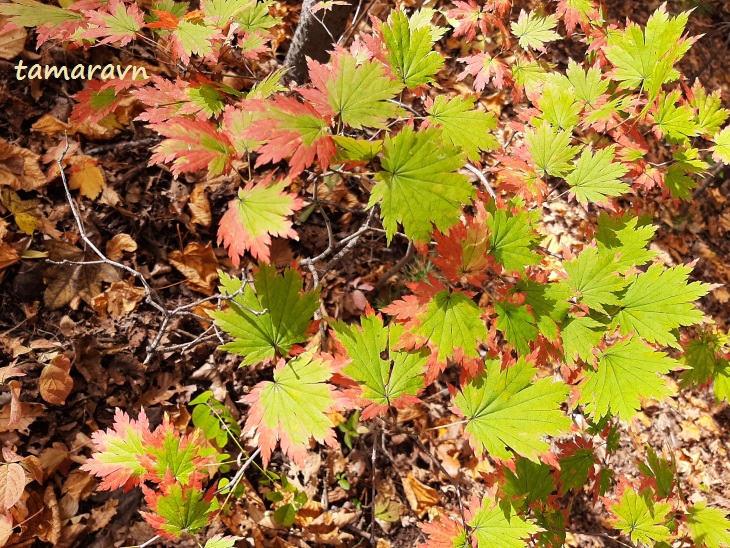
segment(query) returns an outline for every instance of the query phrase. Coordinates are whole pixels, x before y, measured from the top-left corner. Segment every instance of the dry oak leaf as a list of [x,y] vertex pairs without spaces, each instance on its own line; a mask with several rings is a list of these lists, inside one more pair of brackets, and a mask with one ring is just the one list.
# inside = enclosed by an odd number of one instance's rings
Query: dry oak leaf
[[133,311],[138,303],[142,301],[145,297],[145,289],[134,286],[132,279],[123,281],[112,283],[110,287],[103,293],[94,297],[92,301],[92,306],[96,312],[103,315],[107,313],[113,317],[119,317]]
[[168,258],[171,264],[186,277],[187,284],[191,289],[210,296],[214,293],[215,284],[218,278],[217,270],[219,265],[212,247],[212,242],[204,247],[200,244],[194,242],[187,245],[183,251],[174,251],[169,254]]
[[72,157],[70,162],[71,166],[69,170],[69,188],[73,190],[79,190],[82,195],[90,199],[95,199],[101,193],[105,183],[103,174],[92,157],[84,155]]
[[30,150],[13,145],[0,138],[0,186],[7,186],[15,190],[22,190],[27,191],[36,190],[45,186],[47,182],[39,164],[39,156]]
[[74,385],[73,380],[70,375],[71,363],[68,357],[60,353],[48,364],[43,369],[40,376],[39,385],[40,396],[48,403],[55,405],[63,405],[66,399],[72,390]]
[[20,499],[23,493],[26,483],[25,471],[19,463],[4,463],[0,465],[0,511],[7,510],[16,504]]
[[439,500],[438,492],[434,489],[424,484],[414,477],[410,471],[403,482],[403,486],[406,497],[413,511],[421,518],[427,513],[430,508],[438,504]]
[[[106,282],[112,283],[121,281],[119,273],[113,266],[105,263],[98,263],[99,257],[91,251],[86,252],[71,244],[62,241],[50,240],[45,243],[51,261],[69,261],[71,264],[49,264],[44,271],[44,277],[49,284],[44,293],[44,302],[50,309],[55,310],[67,305],[75,310],[82,299],[89,305],[93,307],[93,298],[102,292],[101,283]],[[84,262],[97,262],[94,264],[73,264]]]
[[133,252],[137,250],[137,245],[130,235],[123,233],[114,235],[106,245],[106,256],[113,261],[118,261],[122,256],[124,251]]
[[13,26],[16,28],[4,29],[8,21],[6,17],[0,15],[0,59],[10,60],[19,54],[23,51],[27,33],[23,27]]
[[73,135],[75,131],[72,124],[64,122],[49,114],[45,114],[30,126],[33,131],[37,131],[50,136],[59,133],[66,133]]

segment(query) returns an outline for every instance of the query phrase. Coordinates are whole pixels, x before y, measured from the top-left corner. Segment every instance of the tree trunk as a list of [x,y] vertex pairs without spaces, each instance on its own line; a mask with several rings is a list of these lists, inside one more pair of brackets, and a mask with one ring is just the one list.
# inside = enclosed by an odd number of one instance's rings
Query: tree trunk
[[329,11],[319,10],[315,16],[311,12],[311,8],[320,0],[304,0],[300,20],[291,42],[284,64],[290,70],[286,75],[299,83],[305,82],[308,74],[306,56],[323,63],[328,61],[330,52],[337,41],[345,31],[349,18],[357,4],[358,0],[347,0],[347,5],[336,4]]

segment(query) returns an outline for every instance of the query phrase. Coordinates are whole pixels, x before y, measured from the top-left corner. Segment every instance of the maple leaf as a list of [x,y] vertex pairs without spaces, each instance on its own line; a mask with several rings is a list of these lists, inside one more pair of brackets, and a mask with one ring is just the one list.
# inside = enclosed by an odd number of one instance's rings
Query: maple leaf
[[585,148],[575,164],[575,169],[564,178],[571,187],[571,192],[579,202],[585,204],[591,202],[606,203],[608,197],[620,196],[630,188],[630,184],[619,181],[629,170],[623,164],[614,162],[615,145],[610,146],[593,152]]
[[420,324],[413,332],[425,337],[438,348],[437,358],[440,362],[452,356],[457,348],[463,350],[464,355],[473,357],[478,355],[477,349],[478,343],[487,339],[487,332],[485,324],[481,317],[481,309],[463,292],[450,292],[445,290],[436,293],[428,303],[425,312],[420,318]]
[[113,112],[119,105],[125,96],[116,92],[112,87],[108,87],[105,82],[95,80],[91,80],[85,89],[73,96],[78,103],[74,106],[70,120],[73,123],[79,123],[84,122],[93,123],[97,123]]
[[597,22],[601,21],[600,13],[595,3],[591,0],[560,0],[556,9],[556,16],[563,18],[569,37],[578,26],[585,28],[589,26],[591,21]]
[[730,520],[727,519],[727,512],[716,508],[708,508],[706,501],[701,501],[694,504],[688,509],[687,518],[687,524],[689,527],[692,538],[697,545],[702,545],[708,548],[718,548],[730,546]]
[[557,177],[563,177],[574,167],[570,162],[577,152],[579,147],[571,146],[571,132],[555,130],[548,122],[544,121],[533,131],[528,129],[525,134],[525,139],[537,170],[543,176],[547,174]]
[[310,325],[314,311],[319,307],[319,289],[302,294],[303,281],[299,273],[291,269],[287,269],[282,276],[276,275],[276,269],[261,263],[252,283],[244,285],[244,281],[221,272],[221,289],[226,295],[236,295],[229,303],[230,309],[210,312],[217,325],[234,337],[234,341],[225,344],[220,348],[244,356],[242,366],[273,358],[278,354],[284,357],[294,344],[304,341],[306,332]]
[[497,315],[496,328],[503,332],[505,340],[513,346],[519,355],[523,356],[530,353],[530,347],[529,343],[537,339],[538,331],[535,317],[528,311],[526,306],[514,304],[509,302],[494,302],[494,308]]
[[503,89],[506,83],[511,80],[511,75],[506,65],[495,57],[490,56],[486,53],[483,52],[456,59],[460,62],[466,63],[466,67],[457,77],[457,81],[461,81],[470,75],[476,78],[473,83],[474,89],[478,92],[483,91],[491,80],[497,89]]
[[490,231],[489,238],[489,254],[509,272],[516,271],[521,273],[525,271],[525,266],[539,263],[541,259],[533,250],[538,237],[533,228],[535,217],[528,212],[522,211],[515,213],[497,209],[488,216],[487,223]]
[[589,362],[593,356],[593,351],[599,343],[607,329],[604,324],[590,316],[573,316],[571,315],[562,327],[561,334],[565,358],[568,365],[573,365],[576,361],[576,356],[585,362]]
[[585,103],[590,106],[598,106],[598,100],[609,88],[610,80],[602,78],[602,71],[598,68],[589,68],[586,72],[577,62],[570,60],[568,66],[566,73],[568,80],[572,86],[576,99]]
[[485,362],[485,371],[462,387],[453,400],[456,409],[467,421],[466,431],[475,450],[480,453],[486,450],[491,456],[506,460],[511,459],[514,452],[534,461],[551,447],[542,438],[570,429],[570,419],[560,411],[560,406],[567,396],[569,388],[561,382],[554,382],[548,377],[532,382],[536,372],[535,366],[521,358],[514,364],[501,371],[500,360],[490,359]]
[[635,24],[629,23],[625,30],[608,33],[605,55],[615,68],[611,77],[629,88],[645,88],[649,93],[649,102],[653,101],[657,96],[663,84],[676,80],[679,74],[673,67],[690,47],[692,42],[682,37],[690,12],[685,12],[675,17],[669,17],[664,4],[654,12],[647,22],[645,33]]
[[0,201],[10,212],[13,216],[15,223],[20,230],[26,234],[31,235],[42,226],[43,217],[39,211],[40,200],[36,199],[22,200],[16,192],[8,188],[2,188],[0,191]]
[[497,121],[493,114],[474,109],[474,98],[455,97],[450,100],[440,94],[427,109],[429,114],[427,120],[437,128],[441,129],[444,137],[455,146],[465,150],[469,159],[477,162],[480,158],[480,151],[487,151],[498,148],[499,144],[490,131],[496,127]]
[[457,224],[449,230],[448,235],[443,235],[437,231],[433,235],[437,243],[438,255],[431,260],[451,282],[457,282],[463,277],[467,282],[473,285],[479,285],[481,280],[486,277],[485,269],[491,264],[487,255],[489,240],[489,230],[485,220],[487,215],[481,202],[477,201],[474,205],[477,209],[477,216],[466,219],[466,224]]
[[289,177],[294,178],[314,162],[316,156],[322,169],[327,170],[330,160],[336,152],[335,145],[329,130],[330,120],[324,117],[310,103],[302,103],[294,98],[277,96],[270,100],[253,99],[245,101],[245,108],[261,113],[261,117],[245,131],[244,137],[265,143],[256,149],[260,154],[255,167],[271,162],[278,162],[289,157]]
[[98,45],[118,42],[118,46],[123,47],[134,39],[144,25],[144,15],[135,4],[125,5],[122,0],[110,0],[105,12],[98,10],[88,10],[82,11],[92,26],[80,34],[80,38],[94,38],[105,37]]
[[692,269],[682,264],[665,270],[660,264],[652,264],[645,273],[638,274],[630,278],[630,284],[620,300],[621,308],[614,317],[612,327],[618,325],[622,334],[634,332],[649,342],[678,348],[677,335],[672,331],[681,326],[689,326],[699,323],[703,317],[702,311],[696,309],[693,302],[706,294],[710,287],[700,282],[686,283]]
[[653,259],[658,253],[645,248],[656,232],[656,227],[652,226],[649,221],[626,215],[613,218],[603,213],[598,219],[598,230],[596,236],[598,251],[601,256],[609,255],[614,257],[616,262],[616,271],[621,274],[625,274],[632,266],[641,266]]
[[528,14],[526,11],[522,10],[519,16],[518,21],[511,24],[512,33],[518,38],[519,45],[526,50],[530,48],[545,52],[545,43],[562,38],[559,34],[553,30],[557,25],[557,18],[553,15],[542,16],[538,13],[533,11]]
[[[44,302],[50,309],[55,310],[67,305],[75,310],[80,299],[92,306],[94,297],[102,293],[101,285],[102,281],[112,283],[122,280],[118,271],[115,267],[105,263],[93,263],[99,259],[95,252],[82,250],[75,246],[62,241],[49,240],[44,243],[51,259],[58,262],[69,261],[69,264],[49,264],[44,271],[44,276],[48,281],[48,285],[44,293]],[[78,264],[91,261],[93,264]]]
[[[391,324],[385,328],[381,317],[373,315],[362,317],[360,328],[348,326],[340,321],[334,325],[334,332],[338,342],[343,346],[351,361],[343,368],[342,373],[357,382],[362,390],[358,397],[367,406],[362,415],[363,419],[372,418],[384,412],[391,406],[398,408],[417,401],[416,397],[424,387],[424,373],[428,352],[425,348],[418,351],[399,351],[394,349],[405,329],[399,324]],[[387,358],[382,357],[387,351]]]
[[728,126],[714,136],[711,140],[716,144],[709,149],[713,152],[713,158],[715,161],[722,162],[727,165],[730,165],[730,126]]
[[454,2],[455,7],[448,11],[447,16],[455,20],[456,24],[454,28],[453,36],[456,38],[463,36],[466,41],[470,42],[475,38],[479,25],[482,8],[472,0],[467,1],[458,0]]
[[461,521],[455,518],[441,514],[431,522],[425,523],[418,523],[418,526],[427,537],[427,542],[419,544],[417,548],[470,548],[471,544],[468,539],[467,534]]
[[547,502],[547,497],[555,490],[555,481],[553,477],[551,466],[542,462],[538,463],[522,457],[517,457],[514,462],[514,470],[509,466],[513,463],[507,463],[503,468],[505,482],[501,487],[502,491],[509,496],[512,504],[521,510],[525,505],[532,506],[534,502],[539,501]]
[[542,112],[542,118],[558,129],[565,130],[571,130],[579,122],[579,115],[583,108],[582,104],[576,100],[575,92],[572,88],[562,88],[554,84],[550,84],[545,86],[539,99],[537,105]]
[[104,490],[115,490],[122,487],[127,491],[139,484],[148,470],[143,466],[141,456],[147,452],[145,438],[151,434],[147,417],[143,409],[140,413],[137,420],[132,419],[121,410],[116,409],[113,427],[105,431],[99,430],[92,434],[95,452],[80,468],[102,479],[97,489]]
[[311,79],[316,89],[301,88],[299,93],[324,112],[331,112],[339,116],[345,124],[358,129],[365,127],[384,128],[387,119],[402,116],[405,110],[390,101],[404,88],[402,84],[385,75],[383,64],[376,60],[370,60],[360,63],[352,55],[340,52],[326,65],[310,60],[308,65]]
[[596,369],[585,371],[585,382],[581,387],[582,394],[580,402],[586,405],[586,410],[597,419],[604,417],[610,413],[619,415],[626,422],[632,418],[640,407],[640,398],[660,398],[673,395],[673,391],[659,375],[668,373],[672,369],[678,368],[680,364],[674,359],[667,357],[665,353],[657,352],[633,337],[627,340],[619,341],[599,353]]
[[687,105],[683,105],[677,106],[676,103],[682,92],[678,90],[667,95],[661,95],[658,102],[657,112],[654,116],[655,122],[654,132],[659,137],[666,135],[673,142],[684,142],[697,134],[697,127],[695,121],[695,112]]
[[497,546],[507,548],[523,548],[526,544],[525,539],[541,530],[534,522],[525,520],[516,514],[510,504],[493,503],[488,497],[484,497],[481,508],[475,514],[469,525],[472,529],[472,534],[475,538],[479,547],[485,546]]
[[387,59],[399,80],[405,84],[408,89],[414,89],[429,83],[433,81],[433,77],[441,68],[445,60],[438,52],[432,51],[435,40],[430,23],[419,27],[414,18],[409,19],[404,13],[398,10],[393,10],[390,15],[387,24],[382,26],[382,36],[387,52]]
[[237,541],[244,540],[243,537],[223,535],[219,534],[208,539],[203,547],[204,548],[234,548]]
[[169,40],[173,58],[185,64],[189,63],[191,56],[196,55],[203,57],[210,57],[214,55],[212,41],[222,39],[223,36],[215,27],[207,26],[203,20],[193,21],[183,19],[179,21],[177,27],[170,32],[169,36]]
[[408,126],[394,137],[387,137],[383,147],[382,170],[376,174],[377,184],[373,187],[367,208],[371,208],[382,198],[381,215],[389,243],[397,230],[398,223],[402,223],[406,235],[418,242],[429,241],[433,222],[442,233],[458,221],[461,204],[470,202],[475,190],[466,177],[455,172],[464,162],[462,153],[456,148],[443,143],[440,131],[432,128],[416,132]]
[[616,517],[612,522],[612,526],[628,535],[633,543],[643,543],[647,545],[654,545],[654,541],[665,541],[669,539],[670,532],[666,525],[667,515],[672,508],[671,504],[651,501],[651,493],[638,493],[634,490],[629,488],[624,491],[619,501],[606,507]]
[[233,150],[232,144],[226,135],[218,130],[216,126],[210,122],[185,118],[175,118],[166,122],[157,124],[151,124],[150,127],[167,138],[156,147],[155,152],[150,158],[149,165],[173,162],[172,172],[176,177],[182,173],[190,173],[206,168],[211,176],[217,175],[230,170]]
[[200,5],[203,12],[206,17],[211,19],[212,23],[217,26],[224,27],[229,20],[250,9],[256,4],[256,0],[203,0]]
[[283,238],[299,239],[289,217],[294,212],[303,207],[303,201],[294,194],[283,192],[289,182],[285,178],[270,185],[268,179],[255,183],[251,182],[238,192],[238,197],[229,202],[228,209],[221,219],[218,232],[218,243],[222,243],[227,248],[230,259],[235,266],[239,266],[241,257],[249,250],[253,257],[268,264],[272,236]]
[[327,361],[306,352],[287,362],[280,360],[274,372],[273,381],[259,382],[243,400],[251,406],[244,430],[256,428],[258,435],[258,445],[261,449],[264,466],[268,464],[272,452],[279,440],[284,452],[298,465],[303,466],[308,453],[310,439],[313,438],[332,447],[339,447],[333,428],[334,424],[327,414],[335,408],[334,388],[327,381],[333,376]]
[[153,490],[143,485],[142,490],[147,504],[152,512],[140,512],[147,523],[155,529],[156,533],[165,538],[171,540],[179,539],[183,533],[194,535],[207,525],[211,517],[218,509],[218,503],[214,497],[211,501],[207,500],[202,491],[193,487],[185,488],[178,484],[173,484],[166,490],[161,492]]
[[720,129],[730,115],[730,110],[721,108],[722,102],[720,91],[718,90],[709,95],[698,79],[689,94],[690,102],[690,106],[696,109],[697,113],[695,119],[697,133],[708,138],[716,134]]
[[625,287],[627,282],[623,279],[616,275],[617,268],[615,258],[610,255],[600,257],[598,249],[590,247],[583,250],[577,258],[571,261],[565,261],[563,265],[568,275],[568,279],[562,282],[572,289],[577,298],[582,303],[595,310],[606,313],[604,305],[618,305],[622,303],[616,293]]
[[589,478],[595,476],[595,465],[599,464],[599,461],[595,454],[595,450],[590,442],[577,438],[560,444],[561,456],[559,460],[560,468],[559,476],[560,488],[560,493],[564,494],[570,491],[582,488],[588,482]]

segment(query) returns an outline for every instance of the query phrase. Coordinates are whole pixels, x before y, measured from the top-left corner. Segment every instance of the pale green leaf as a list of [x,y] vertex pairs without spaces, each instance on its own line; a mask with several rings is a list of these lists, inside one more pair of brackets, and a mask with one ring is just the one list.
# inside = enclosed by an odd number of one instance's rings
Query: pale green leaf
[[516,514],[509,504],[496,503],[485,497],[482,502],[481,508],[476,512],[469,526],[473,528],[473,534],[476,538],[479,547],[520,548],[527,546],[526,540],[541,529],[532,522],[525,520]]
[[604,305],[617,305],[621,303],[616,293],[625,287],[626,282],[616,275],[617,265],[614,256],[600,256],[596,248],[589,247],[584,249],[577,258],[571,261],[565,261],[563,265],[568,275],[568,279],[564,283],[573,290],[576,297],[580,302],[595,310],[606,313]]
[[530,347],[529,343],[537,339],[538,331],[535,318],[527,309],[525,305],[518,305],[508,302],[494,302],[494,309],[497,315],[496,326],[504,335],[505,340],[512,345],[520,356],[528,355],[530,351]]
[[407,16],[402,11],[392,11],[387,23],[383,25],[382,32],[384,42],[388,51],[387,58],[393,69],[394,74],[410,89],[432,82],[434,76],[441,68],[445,60],[438,52],[433,51],[434,37],[429,26],[422,26],[415,28],[411,25]]
[[499,144],[490,130],[496,127],[497,121],[493,114],[474,109],[474,99],[457,96],[449,100],[445,95],[438,95],[428,112],[430,116],[428,118],[436,127],[441,129],[445,138],[455,146],[463,148],[467,153],[467,157],[473,161],[478,161],[480,157],[480,151],[487,151],[498,148]]
[[518,213],[497,209],[488,216],[487,223],[490,231],[489,238],[489,253],[508,271],[524,272],[526,266],[539,263],[541,259],[533,250],[539,237],[533,229],[533,219],[529,213],[522,211]]
[[713,160],[720,161],[727,165],[730,165],[730,126],[728,126],[714,136],[712,140],[715,144],[715,145],[709,149],[713,152]]
[[557,25],[557,18],[553,15],[543,16],[536,12],[532,11],[529,14],[523,10],[520,14],[517,22],[513,22],[511,25],[512,34],[518,38],[519,44],[522,48],[526,50],[530,48],[543,51],[545,43],[562,38],[559,34],[553,30]]
[[698,545],[706,546],[708,548],[725,548],[730,547],[730,520],[727,519],[727,512],[721,510],[717,508],[708,508],[706,501],[702,501],[695,504],[688,509],[687,519],[687,523],[690,529],[692,538]]
[[650,501],[650,495],[646,494],[642,495],[629,488],[623,492],[620,502],[610,507],[610,511],[617,517],[612,521],[612,526],[629,536],[632,542],[636,544],[641,543],[652,547],[656,541],[665,541],[669,539],[671,533],[666,525],[668,514],[672,508],[672,504]]
[[548,174],[557,177],[564,177],[573,167],[571,161],[578,151],[578,147],[571,146],[571,131],[556,131],[548,122],[543,121],[541,125],[534,130],[526,130],[525,139],[534,162],[536,170],[543,176]]
[[582,152],[575,165],[575,169],[564,178],[571,187],[571,191],[576,197],[579,202],[584,204],[592,202],[607,203],[607,198],[621,195],[629,189],[630,185],[619,180],[629,171],[622,163],[613,162],[615,146],[610,146],[593,152],[587,149]]

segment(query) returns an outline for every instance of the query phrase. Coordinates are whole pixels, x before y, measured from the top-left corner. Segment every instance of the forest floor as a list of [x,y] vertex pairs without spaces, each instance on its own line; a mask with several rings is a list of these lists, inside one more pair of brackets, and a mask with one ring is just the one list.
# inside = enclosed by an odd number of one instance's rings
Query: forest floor
[[[38,487],[27,504],[32,510],[52,498],[57,510],[35,514],[40,526],[58,529],[56,547],[85,546],[96,548],[145,543],[155,533],[137,514],[143,500],[139,491],[94,494],[94,480],[78,469],[89,451],[91,431],[110,426],[115,408],[134,410],[144,407],[154,422],[165,412],[182,424],[190,418],[186,404],[202,390],[210,390],[239,417],[246,412],[239,399],[267,373],[258,367],[240,368],[234,356],[217,350],[215,340],[159,354],[145,364],[146,348],[160,328],[161,314],[143,303],[129,276],[89,304],[49,311],[41,297],[50,278],[74,280],[78,273],[70,266],[49,265],[38,259],[26,259],[5,269],[0,256],[0,364],[24,363],[22,424],[7,429],[9,393],[0,392],[0,443],[39,457],[48,488]],[[397,422],[404,430],[421,432],[422,449],[406,433],[383,440],[379,433],[361,427],[352,433],[352,446],[335,450],[321,445],[301,470],[274,454],[270,469],[296,477],[312,502],[299,520],[296,534],[263,517],[266,503],[250,488],[209,534],[229,529],[254,539],[257,546],[343,545],[369,544],[371,526],[369,512],[358,512],[358,504],[367,504],[373,488],[369,462],[376,443],[375,490],[396,518],[377,520],[378,547],[412,547],[425,538],[414,523],[437,507],[456,508],[455,481],[466,492],[477,491],[481,474],[490,472],[488,463],[479,465],[458,426],[449,426],[446,383],[435,383],[420,403],[399,413]],[[239,185],[234,177],[173,179],[169,171],[147,166],[154,139],[133,122],[116,128],[86,127],[73,137],[74,144],[98,161],[106,179],[99,199],[78,201],[89,238],[105,249],[116,234],[127,234],[136,245],[117,251],[121,261],[141,273],[171,308],[200,299],[215,288],[216,268],[231,269],[225,250],[214,245],[217,221]],[[617,472],[628,471],[649,444],[674,458],[685,498],[701,497],[730,512],[730,409],[706,389],[685,392],[671,404],[646,401],[639,416],[625,428],[624,444],[611,463]],[[701,300],[701,307],[724,331],[730,326],[730,172],[715,171],[698,188],[689,208],[663,202],[659,193],[634,200],[633,209],[651,215],[659,229],[653,245],[668,264],[697,262],[692,278],[723,285]],[[366,302],[381,308],[405,292],[404,282],[421,275],[428,266],[416,258],[391,277],[391,269],[406,255],[406,243],[397,239],[387,248],[384,234],[372,232],[322,280],[322,298],[327,316],[347,320],[363,312]],[[31,128],[44,114],[67,120],[79,82],[17,82],[9,61],[0,61],[0,137],[47,157],[49,170],[60,151],[58,138]],[[705,34],[681,63],[690,84],[697,78],[710,90],[721,89],[724,105],[730,104],[730,6],[721,0],[700,2],[668,1],[670,13],[696,7],[690,18],[689,34]],[[592,225],[598,212],[557,198],[543,209],[544,246],[555,251]],[[44,353],[72,351],[74,389],[64,405],[41,405],[38,384]],[[271,262],[282,266],[317,253],[328,246],[324,219],[315,212],[298,224],[299,241],[275,241]],[[570,546],[621,546],[604,535],[610,529],[593,513],[589,494],[572,503]],[[353,232],[365,216],[363,195],[338,186],[326,199],[333,204],[328,213],[339,238]],[[61,185],[53,184],[43,189],[42,208],[47,218],[44,233],[53,238],[76,228]],[[607,1],[609,20],[629,18],[642,24],[660,2]],[[185,343],[205,329],[195,319],[176,319],[160,342],[161,347]],[[504,120],[515,115],[508,92],[481,96],[485,106]],[[458,55],[458,43],[447,44],[444,53],[449,56],[440,85],[459,88],[450,64]],[[37,54],[28,38],[26,58],[50,60],[68,55],[88,55],[51,48]],[[293,29],[297,14],[293,3],[281,2],[280,11]],[[324,505],[334,511],[327,527],[315,520]],[[551,62],[564,65],[570,52],[555,50]],[[386,14],[392,2],[374,2],[373,14]],[[34,236],[33,248],[48,251],[41,236]],[[136,106],[130,103],[124,116],[134,118]],[[20,539],[17,546],[31,546],[33,538]],[[259,480],[253,471],[245,482],[254,485]]]

